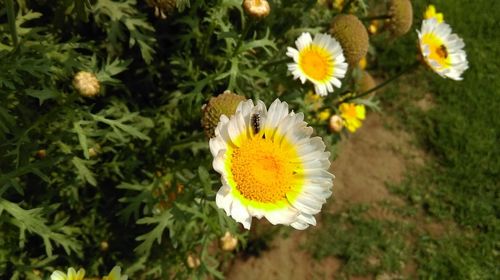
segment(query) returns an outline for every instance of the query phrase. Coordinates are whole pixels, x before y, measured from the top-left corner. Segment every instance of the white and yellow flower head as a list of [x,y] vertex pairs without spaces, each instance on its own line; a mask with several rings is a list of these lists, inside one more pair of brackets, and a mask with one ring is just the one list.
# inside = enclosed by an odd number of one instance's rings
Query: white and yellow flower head
[[121,275],[121,267],[117,266],[115,266],[109,274],[109,275],[103,277],[102,280],[127,280],[128,278],[128,276],[126,275]]
[[58,270],[53,272],[50,277],[51,280],[83,280],[83,279],[85,275],[85,270],[82,268],[78,270],[78,273],[74,268],[70,267],[67,273]]
[[311,137],[313,129],[305,123],[303,114],[290,112],[287,103],[276,99],[267,110],[263,102],[258,100],[255,106],[252,100],[243,101],[239,105],[234,115],[229,118],[223,114],[215,131],[215,137],[210,140],[210,150],[214,157],[213,167],[221,176],[222,185],[216,196],[216,204],[247,229],[251,227],[252,217],[265,218],[273,224],[290,225],[297,229],[304,229],[317,223],[313,215],[318,213],[330,195],[334,177],[328,170],[330,165],[329,152],[325,152],[325,145],[320,137]]
[[363,105],[357,105],[353,103],[342,103],[339,108],[340,114],[343,120],[343,124],[352,134],[359,128],[360,128],[362,124],[362,120],[364,120],[366,115],[365,106]]
[[341,84],[340,79],[344,77],[348,67],[344,57],[342,47],[336,39],[327,34],[315,34],[314,40],[309,33],[303,33],[295,42],[297,49],[290,47],[287,48],[287,56],[293,58],[294,63],[288,63],[288,69],[293,75],[295,79],[300,79],[303,84],[308,80],[314,84],[316,93],[322,96],[326,96],[330,92],[334,91],[333,86],[340,88]]
[[462,39],[455,34],[453,34],[450,26],[445,23],[439,23],[437,19],[432,18],[424,20],[420,31],[417,30],[419,41],[420,50],[424,60],[428,64],[431,69],[443,77],[450,78],[454,80],[462,80],[461,74],[468,68],[468,63],[465,51],[463,49],[465,45]]
[[442,13],[437,13],[434,5],[429,5],[426,10],[424,14],[424,18],[427,19],[435,18],[439,23],[442,23],[444,19],[444,17]]

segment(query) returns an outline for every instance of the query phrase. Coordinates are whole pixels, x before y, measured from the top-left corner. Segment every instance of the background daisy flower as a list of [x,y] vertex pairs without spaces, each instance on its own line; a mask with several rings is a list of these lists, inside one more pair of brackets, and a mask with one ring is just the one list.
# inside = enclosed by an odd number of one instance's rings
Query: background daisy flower
[[468,63],[465,51],[463,49],[465,45],[462,39],[455,34],[453,34],[450,26],[445,23],[440,23],[434,18],[424,20],[420,31],[417,30],[419,41],[420,51],[425,61],[431,69],[443,77],[447,77],[456,80],[462,80],[461,74],[468,68]]
[[213,167],[221,176],[222,185],[216,196],[216,204],[248,230],[251,225],[252,217],[265,218],[273,224],[290,225],[297,229],[304,229],[317,223],[313,215],[318,213],[330,195],[334,177],[328,170],[330,165],[329,152],[325,152],[325,145],[320,137],[311,137],[313,130],[303,121],[304,115],[300,113],[289,112],[288,104],[277,99],[273,102],[268,111],[263,101],[257,101],[256,106],[251,99],[240,103],[234,115],[229,118],[223,115],[215,131],[215,137],[210,140],[210,150],[214,157]]
[[125,275],[121,275],[121,269],[119,266],[115,266],[109,274],[110,275],[104,276],[102,280],[127,280],[128,278],[129,277]]
[[362,124],[362,120],[364,120],[366,115],[365,110],[365,106],[361,104],[357,105],[353,103],[342,103],[339,108],[341,118],[342,116],[344,126],[352,133],[356,131]]
[[74,268],[70,267],[67,273],[58,270],[53,272],[51,275],[50,279],[53,280],[83,280],[85,274],[85,270],[82,268],[77,271],[79,272],[76,272]]
[[326,96],[330,92],[334,91],[333,86],[339,88],[341,85],[340,79],[344,77],[348,67],[344,57],[342,47],[334,38],[327,34],[316,34],[313,40],[309,33],[303,33],[295,42],[297,49],[288,46],[286,55],[294,59],[294,63],[288,63],[288,69],[293,75],[295,79],[300,79],[303,84],[309,79],[314,85],[316,93],[322,96]]
[[444,18],[443,14],[441,13],[436,13],[436,9],[434,5],[429,5],[426,10],[424,14],[424,18],[427,19],[435,18],[439,23],[442,23]]

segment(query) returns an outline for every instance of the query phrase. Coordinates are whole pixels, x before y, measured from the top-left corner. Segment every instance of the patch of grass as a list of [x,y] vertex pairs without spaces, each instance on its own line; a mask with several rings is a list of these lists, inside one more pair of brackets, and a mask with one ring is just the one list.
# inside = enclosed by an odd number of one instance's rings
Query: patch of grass
[[[500,107],[500,65],[497,60],[500,55],[500,38],[497,33],[500,28],[500,2],[484,0],[478,1],[459,0],[455,1],[436,0],[432,1],[458,35],[464,39],[470,67],[459,82],[442,78],[424,67],[386,88],[382,96],[385,107],[401,121],[401,128],[413,132],[420,146],[430,157],[424,166],[411,170],[404,182],[389,188],[409,203],[398,212],[403,214],[405,223],[415,226],[415,230],[409,230],[401,223],[376,220],[364,216],[362,211],[352,209],[335,215],[326,215],[323,228],[311,237],[311,250],[315,257],[336,256],[345,261],[341,271],[348,275],[371,274],[399,271],[397,262],[410,260],[417,265],[414,277],[425,279],[500,279],[500,158],[500,119],[497,112]],[[381,44],[384,40],[373,40],[381,47],[377,48],[377,58],[382,66],[387,66],[387,75],[410,64],[415,56],[416,32],[405,36],[402,40],[405,44]],[[429,110],[421,110],[415,102],[430,93],[434,104]],[[416,18],[420,19],[427,3],[423,1],[413,1]],[[440,224],[440,234],[431,233],[426,226],[429,222]],[[374,268],[367,265],[369,257],[376,255],[381,264]],[[420,29],[420,22],[415,22],[413,29]]]
[[323,219],[323,228],[315,233],[312,237],[308,248],[315,258],[319,259],[330,256],[338,257],[343,260],[342,273],[346,275],[358,275],[377,274],[381,272],[396,272],[401,270],[405,262],[408,257],[407,246],[405,242],[405,236],[409,229],[405,224],[386,220],[381,220],[373,219],[367,216],[371,207],[364,205],[358,205],[336,214],[324,214]]

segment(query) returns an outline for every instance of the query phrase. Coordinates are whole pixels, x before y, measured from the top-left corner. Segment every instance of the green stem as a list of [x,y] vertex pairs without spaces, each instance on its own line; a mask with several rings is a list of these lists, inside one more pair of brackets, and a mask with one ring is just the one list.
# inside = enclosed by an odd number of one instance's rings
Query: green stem
[[367,21],[383,19],[389,19],[393,16],[387,14],[385,15],[370,16],[366,17],[360,18],[361,21]]
[[285,58],[279,59],[267,62],[268,63],[263,64],[263,68],[265,67],[277,65],[282,64],[282,63],[291,61],[291,58],[287,57]]
[[416,62],[407,68],[401,71],[401,72],[390,78],[378,85],[360,94],[352,96],[342,100],[341,103],[344,103],[351,100],[363,97],[373,92],[378,90],[392,82],[399,78],[403,75],[418,67],[421,64],[420,61],[416,61]]
[[354,0],[348,0],[348,1],[343,7],[341,11],[341,13],[346,13],[350,7],[353,1]]
[[18,44],[18,39],[16,25],[16,15],[13,0],[6,0],[6,7],[8,20],[9,28],[11,34],[14,47],[17,48]]
[[232,57],[234,57],[238,52],[243,42],[248,34],[248,33],[251,28],[253,22],[252,19],[248,19],[247,22],[247,23],[243,31],[243,32],[239,38],[236,46],[233,52]]

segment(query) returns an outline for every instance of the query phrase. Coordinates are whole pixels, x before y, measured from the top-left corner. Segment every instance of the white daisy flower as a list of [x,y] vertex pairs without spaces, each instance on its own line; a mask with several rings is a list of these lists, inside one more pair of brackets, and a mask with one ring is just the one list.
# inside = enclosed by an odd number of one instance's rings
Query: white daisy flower
[[85,275],[85,270],[82,268],[79,269],[77,273],[73,267],[70,267],[67,273],[57,270],[52,273],[50,277],[51,280],[83,280],[83,279]]
[[304,114],[289,112],[288,104],[276,99],[267,110],[263,102],[258,100],[255,106],[252,100],[242,101],[238,106],[234,115],[229,118],[223,114],[215,131],[215,137],[210,139],[210,150],[214,157],[213,167],[221,176],[222,185],[216,196],[216,204],[248,230],[251,225],[252,217],[265,218],[275,225],[279,224],[290,225],[297,229],[304,229],[317,223],[313,215],[320,212],[322,206],[330,195],[334,177],[329,171],[329,152],[325,152],[325,145],[320,137],[310,137],[314,130],[304,122]]
[[308,79],[314,84],[316,93],[322,96],[326,96],[330,92],[334,91],[333,86],[340,88],[341,84],[340,79],[344,77],[347,71],[348,65],[345,61],[342,48],[337,40],[327,34],[316,34],[313,40],[309,33],[303,33],[295,42],[297,49],[288,47],[286,55],[294,59],[294,63],[288,64],[288,69],[293,75],[295,79],[299,78],[303,84]]
[[431,69],[443,77],[447,77],[456,80],[462,80],[461,74],[468,68],[468,63],[465,51],[463,49],[465,45],[462,39],[455,34],[452,34],[452,31],[449,25],[443,22],[440,24],[436,18],[432,18],[423,20],[421,30],[417,31],[419,39],[420,50],[425,61]]

